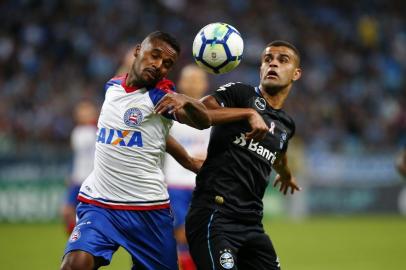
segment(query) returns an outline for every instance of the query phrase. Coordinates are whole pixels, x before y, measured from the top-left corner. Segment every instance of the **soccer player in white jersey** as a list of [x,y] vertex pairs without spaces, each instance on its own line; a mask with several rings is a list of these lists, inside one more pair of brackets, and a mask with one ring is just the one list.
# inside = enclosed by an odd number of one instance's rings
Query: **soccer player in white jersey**
[[210,124],[210,119],[204,105],[200,102],[184,95],[174,93],[174,84],[165,78],[177,60],[180,48],[176,40],[168,34],[158,31],[150,34],[134,50],[134,61],[128,74],[121,77],[115,77],[106,83],[105,96],[98,123],[94,169],[82,185],[78,198],[81,202],[77,208],[78,221],[67,243],[61,269],[86,270],[97,269],[101,266],[108,265],[114,252],[121,246],[131,254],[133,262],[133,269],[178,269],[175,240],[173,236],[173,220],[169,208],[169,199],[162,170],[167,137],[173,119],[200,129],[207,128]]
[[95,142],[97,129],[96,125],[98,112],[94,104],[88,101],[81,101],[75,106],[74,113],[74,117],[76,124],[71,133],[71,146],[73,154],[73,158],[72,171],[68,183],[67,195],[61,210],[62,217],[66,226],[66,229],[69,235],[75,226],[76,218],[76,214],[75,209],[78,203],[77,196],[81,185],[93,169],[93,164],[95,148]]
[[[168,185],[168,189],[170,200],[171,208],[174,214],[174,218],[175,236],[177,243],[179,264],[182,270],[191,270],[195,269],[193,261],[189,253],[185,233],[185,218],[195,185],[195,179],[196,175],[191,171],[182,168],[176,160],[171,156],[168,153],[165,158],[165,178]],[[192,156],[200,159],[201,163],[205,159],[210,135],[210,129],[200,130],[195,129],[186,125],[175,122],[171,128],[170,133],[188,152]],[[201,99],[208,89],[208,82],[207,73],[195,65],[188,65],[182,69],[177,86],[178,92],[197,99]]]

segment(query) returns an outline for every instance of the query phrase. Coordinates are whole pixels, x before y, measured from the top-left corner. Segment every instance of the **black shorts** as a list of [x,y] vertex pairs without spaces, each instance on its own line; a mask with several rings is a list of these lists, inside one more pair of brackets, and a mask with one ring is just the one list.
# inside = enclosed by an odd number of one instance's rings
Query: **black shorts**
[[190,252],[196,265],[198,270],[221,270],[225,269],[254,270],[281,270],[279,261],[270,239],[265,233],[262,224],[254,223],[246,223],[225,217],[219,210],[215,210],[203,208],[192,208],[189,212],[186,219],[186,234],[189,245]]

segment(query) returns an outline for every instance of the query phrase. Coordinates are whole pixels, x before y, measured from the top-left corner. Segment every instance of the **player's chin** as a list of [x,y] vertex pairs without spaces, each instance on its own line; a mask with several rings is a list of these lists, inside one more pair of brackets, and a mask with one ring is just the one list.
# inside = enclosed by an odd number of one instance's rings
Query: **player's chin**
[[278,88],[282,85],[281,84],[278,80],[272,79],[267,79],[267,78],[262,81],[262,86],[266,88]]
[[156,77],[152,76],[149,75],[151,74],[147,74],[143,76],[142,75],[143,82],[146,86],[151,87],[155,86],[159,81],[160,79]]

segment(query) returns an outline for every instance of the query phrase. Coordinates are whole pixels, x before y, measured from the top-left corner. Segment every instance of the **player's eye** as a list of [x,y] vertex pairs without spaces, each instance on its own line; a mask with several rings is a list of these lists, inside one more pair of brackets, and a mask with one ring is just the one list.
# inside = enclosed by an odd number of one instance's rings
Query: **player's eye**
[[171,61],[164,61],[163,63],[164,67],[168,69],[172,67],[173,66],[173,62]]
[[281,63],[285,63],[289,62],[289,58],[287,57],[281,57],[280,61]]

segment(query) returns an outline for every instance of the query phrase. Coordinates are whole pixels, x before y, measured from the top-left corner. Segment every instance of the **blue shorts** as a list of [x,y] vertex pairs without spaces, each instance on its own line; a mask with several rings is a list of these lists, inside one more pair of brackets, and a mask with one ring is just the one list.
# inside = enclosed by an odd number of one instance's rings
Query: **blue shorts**
[[77,210],[78,221],[68,241],[64,254],[76,250],[83,250],[95,256],[103,259],[103,265],[107,265],[110,263],[113,253],[121,246],[127,250],[132,257],[133,263],[133,269],[164,269],[173,270],[178,269],[176,247],[176,243],[173,234],[173,219],[169,209],[152,210],[142,211],[118,210],[107,209],[84,203],[79,203]]
[[168,189],[170,200],[171,207],[174,214],[174,227],[177,228],[181,227],[185,225],[185,218],[191,201],[193,190],[194,189],[168,187]]
[[71,184],[68,188],[65,201],[65,205],[67,205],[75,207],[77,206],[79,202],[77,199],[77,198],[81,185]]

